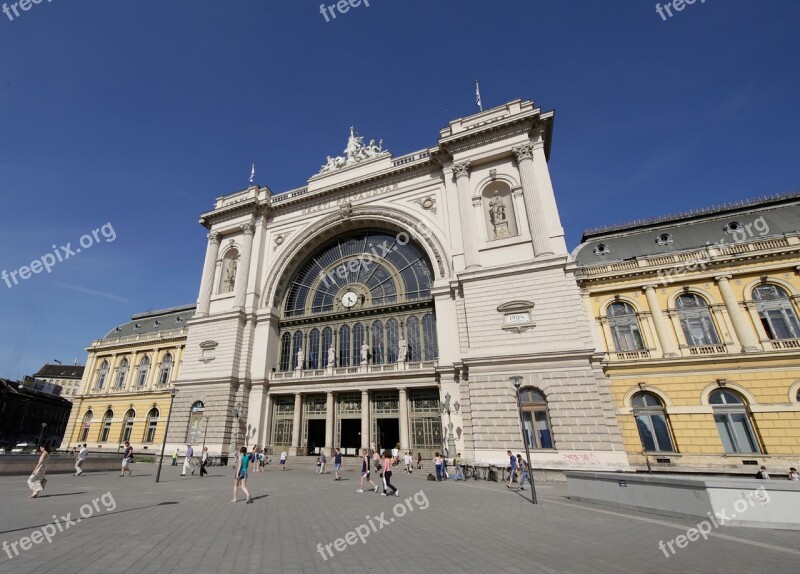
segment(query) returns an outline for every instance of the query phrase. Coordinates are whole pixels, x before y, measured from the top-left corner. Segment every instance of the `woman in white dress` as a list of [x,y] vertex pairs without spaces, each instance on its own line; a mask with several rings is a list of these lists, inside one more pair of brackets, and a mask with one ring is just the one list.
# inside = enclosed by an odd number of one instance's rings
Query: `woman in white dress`
[[28,498],[38,498],[40,493],[44,490],[47,481],[45,477],[46,473],[46,467],[50,454],[48,446],[42,445],[36,450],[41,454],[37,465],[27,482],[32,491],[32,495]]

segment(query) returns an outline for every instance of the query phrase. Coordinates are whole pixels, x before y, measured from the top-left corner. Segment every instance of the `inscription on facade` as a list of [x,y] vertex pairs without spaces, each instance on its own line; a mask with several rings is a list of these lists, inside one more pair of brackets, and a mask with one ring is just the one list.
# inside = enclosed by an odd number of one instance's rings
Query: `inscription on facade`
[[304,215],[325,210],[331,208],[338,207],[340,203],[354,202],[363,199],[380,195],[390,191],[396,191],[400,185],[396,183],[391,185],[380,187],[350,195],[342,198],[332,199],[325,201],[316,202],[304,208],[301,213]]

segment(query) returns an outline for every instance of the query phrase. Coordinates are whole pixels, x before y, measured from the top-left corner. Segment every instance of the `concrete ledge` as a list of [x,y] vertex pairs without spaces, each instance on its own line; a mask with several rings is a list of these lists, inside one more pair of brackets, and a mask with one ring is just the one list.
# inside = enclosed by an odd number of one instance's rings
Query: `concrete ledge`
[[[38,461],[39,455],[9,454],[0,456],[0,476],[23,475],[27,476],[32,473]],[[85,472],[119,470],[121,466],[122,456],[106,454],[102,455],[90,454],[84,462],[82,468]],[[74,473],[75,459],[70,455],[52,454],[47,464],[47,474]]]
[[648,475],[625,473],[566,472],[568,495],[573,500],[687,519],[716,520],[720,526],[725,526],[800,530],[800,483],[783,480],[758,480],[751,478],[723,478],[717,477]]

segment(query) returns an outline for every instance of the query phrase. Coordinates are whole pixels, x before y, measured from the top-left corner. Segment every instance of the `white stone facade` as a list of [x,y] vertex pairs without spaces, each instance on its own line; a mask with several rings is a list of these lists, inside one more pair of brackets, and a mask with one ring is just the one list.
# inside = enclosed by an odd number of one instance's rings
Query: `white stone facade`
[[[542,112],[529,101],[516,101],[449,123],[434,146],[398,158],[352,134],[343,158],[330,158],[322,172],[310,178],[307,186],[274,196],[268,188],[256,186],[222,198],[200,219],[210,232],[196,315],[191,321],[168,441],[176,446],[185,440],[192,404],[201,401],[210,420],[207,441],[212,451],[227,453],[235,446],[265,445],[294,454],[341,446],[349,454],[359,447],[399,448],[428,456],[447,447],[471,461],[502,462],[507,449],[522,453],[523,443],[512,375],[522,376],[522,388],[533,387],[546,398],[550,429],[542,444],[531,450],[534,466],[616,468],[628,465],[593,333],[573,276],[565,270],[569,258],[547,166],[554,112]],[[380,233],[411,244],[427,265],[431,285],[422,295],[409,295],[396,261],[374,259],[372,269],[386,269],[396,294],[380,299],[379,288],[351,279],[361,271],[336,279],[336,269],[317,261],[350,238],[368,245]],[[290,312],[289,297],[301,300],[299,281],[311,276],[307,312]],[[360,364],[356,350],[358,323],[362,324],[370,351],[367,364]],[[316,309],[314,297],[330,286],[332,300]],[[334,361],[327,361],[325,326],[331,327]],[[400,359],[397,338],[409,340],[410,351]],[[319,279],[309,273],[314,265],[321,267]],[[335,263],[359,266],[345,257]]]

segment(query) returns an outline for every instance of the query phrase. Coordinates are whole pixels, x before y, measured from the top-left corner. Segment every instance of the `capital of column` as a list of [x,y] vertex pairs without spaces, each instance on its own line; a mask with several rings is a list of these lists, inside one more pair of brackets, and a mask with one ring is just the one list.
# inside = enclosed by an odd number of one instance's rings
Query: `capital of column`
[[527,143],[512,148],[512,152],[514,155],[518,163],[524,160],[533,160],[535,147],[533,143]]
[[466,160],[460,162],[454,163],[452,168],[454,177],[457,180],[462,177],[469,177],[470,173],[470,161]]
[[714,280],[718,282],[726,282],[732,279],[732,275],[726,274],[722,274],[724,275],[719,275],[714,277]]
[[658,285],[656,284],[647,284],[642,286],[642,290],[646,292],[650,291],[654,291]]
[[210,233],[209,233],[207,237],[208,237],[209,243],[219,245],[221,238],[221,236],[219,232],[212,232]]
[[244,235],[254,235],[255,229],[255,225],[249,222],[242,225],[241,229]]

